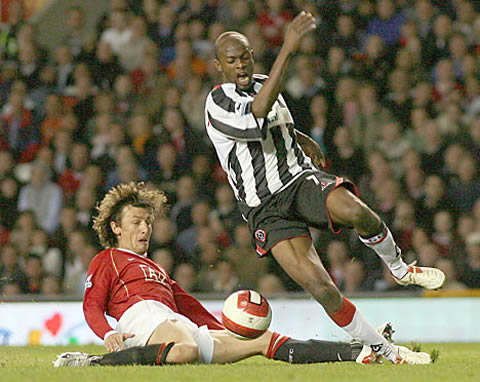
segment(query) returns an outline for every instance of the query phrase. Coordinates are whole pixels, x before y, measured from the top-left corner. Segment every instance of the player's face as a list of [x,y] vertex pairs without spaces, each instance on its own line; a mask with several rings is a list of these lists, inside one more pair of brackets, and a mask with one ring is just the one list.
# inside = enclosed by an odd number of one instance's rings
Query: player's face
[[250,47],[246,43],[246,41],[232,38],[220,48],[218,54],[219,56],[215,63],[218,70],[223,73],[225,81],[229,83],[234,83],[241,89],[248,89],[252,82],[254,60],[253,59],[253,53]]
[[153,216],[147,209],[139,207],[135,207],[128,205],[122,209],[120,222],[112,222],[112,230],[117,236],[119,248],[130,250],[141,255],[147,252],[152,231]]

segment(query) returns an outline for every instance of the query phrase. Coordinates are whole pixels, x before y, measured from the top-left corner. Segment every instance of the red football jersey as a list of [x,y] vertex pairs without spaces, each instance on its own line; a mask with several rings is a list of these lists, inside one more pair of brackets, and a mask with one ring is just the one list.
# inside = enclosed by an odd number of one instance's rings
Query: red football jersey
[[223,329],[222,325],[194,298],[184,291],[180,287],[168,274],[165,269],[147,258],[126,250],[109,248],[96,255],[89,266],[86,281],[83,308],[86,321],[90,327],[102,340],[106,333],[112,330],[105,317],[105,313],[119,320],[125,311],[137,302],[144,300],[153,300],[163,303],[174,311],[186,316],[198,325],[207,325],[209,329]]

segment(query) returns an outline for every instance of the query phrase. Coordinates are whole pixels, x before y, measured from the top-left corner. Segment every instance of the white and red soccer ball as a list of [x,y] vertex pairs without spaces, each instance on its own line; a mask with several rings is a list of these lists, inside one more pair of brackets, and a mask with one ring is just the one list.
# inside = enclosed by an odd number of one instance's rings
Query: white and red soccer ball
[[222,320],[226,330],[236,338],[245,339],[253,339],[259,337],[269,328],[272,318],[272,314],[270,306],[267,300],[257,292],[250,290],[242,290],[233,293],[225,300],[222,315]]

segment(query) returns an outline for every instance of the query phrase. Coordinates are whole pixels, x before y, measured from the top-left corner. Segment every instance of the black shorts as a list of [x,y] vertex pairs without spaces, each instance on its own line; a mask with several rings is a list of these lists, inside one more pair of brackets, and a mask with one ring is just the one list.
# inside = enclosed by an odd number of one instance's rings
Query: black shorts
[[301,236],[310,236],[309,226],[321,229],[330,228],[333,232],[338,233],[340,228],[333,226],[326,207],[326,201],[329,193],[334,189],[340,186],[346,187],[358,196],[357,188],[353,183],[346,179],[323,172],[317,171],[303,174],[284,190],[274,195],[257,207],[249,209],[247,216],[248,226],[252,236],[252,243],[260,257],[266,255],[278,242],[291,238]]

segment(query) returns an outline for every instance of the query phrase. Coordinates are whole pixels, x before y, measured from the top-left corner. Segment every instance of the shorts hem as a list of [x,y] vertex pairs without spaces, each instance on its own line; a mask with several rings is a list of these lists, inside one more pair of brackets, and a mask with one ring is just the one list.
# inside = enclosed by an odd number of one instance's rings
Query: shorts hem
[[310,235],[305,233],[306,234],[300,234],[287,237],[281,239],[271,245],[269,249],[265,250],[267,249],[262,248],[257,244],[256,248],[257,256],[259,257],[263,257],[269,253],[270,253],[273,248],[278,244],[284,241],[292,239],[298,237],[310,237]]

